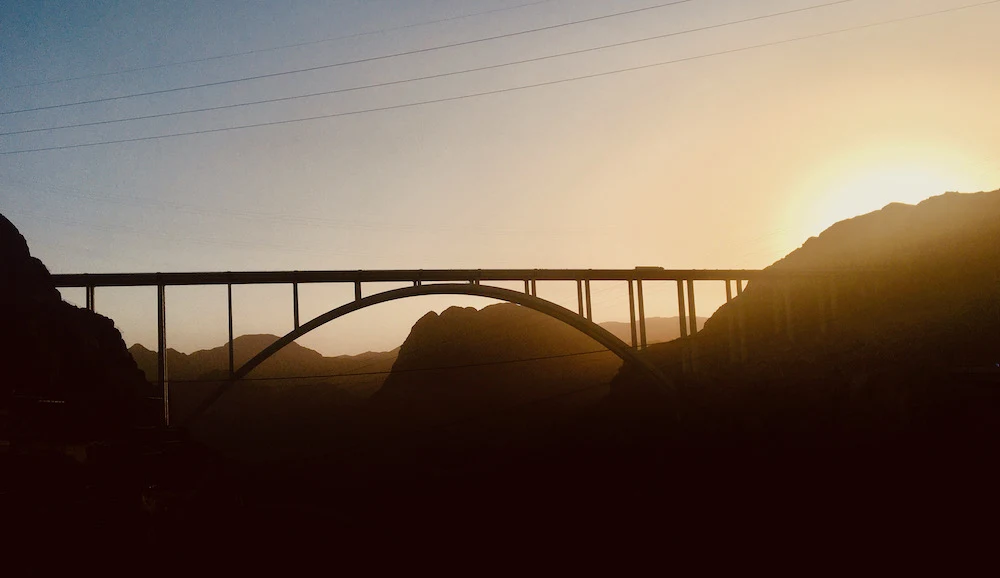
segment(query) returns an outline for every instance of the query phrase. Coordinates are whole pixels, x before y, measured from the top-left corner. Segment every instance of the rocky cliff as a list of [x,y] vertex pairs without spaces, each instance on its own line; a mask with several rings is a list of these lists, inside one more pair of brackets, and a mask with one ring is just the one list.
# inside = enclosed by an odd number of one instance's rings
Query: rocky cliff
[[126,349],[120,333],[110,319],[64,302],[52,283],[49,272],[41,261],[31,256],[25,239],[11,222],[0,214],[0,302],[3,308],[3,321],[0,325],[0,407],[6,408],[12,422],[9,426],[21,435],[56,437],[97,437],[118,435],[135,422],[140,399],[149,393],[143,375]]

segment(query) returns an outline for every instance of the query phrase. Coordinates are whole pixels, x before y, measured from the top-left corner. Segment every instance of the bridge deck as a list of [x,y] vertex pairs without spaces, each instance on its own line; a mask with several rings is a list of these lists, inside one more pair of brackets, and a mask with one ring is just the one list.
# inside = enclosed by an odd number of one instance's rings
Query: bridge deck
[[56,274],[52,276],[56,286],[64,288],[77,287],[215,285],[242,284],[402,282],[522,281],[526,280],[563,281],[587,280],[592,281],[675,281],[680,280],[711,281],[742,280],[751,281],[763,278],[811,277],[827,275],[843,275],[845,271],[771,271],[747,269],[704,269],[686,270],[638,267],[634,269],[447,269],[291,271],[223,272],[123,273],[76,274]]

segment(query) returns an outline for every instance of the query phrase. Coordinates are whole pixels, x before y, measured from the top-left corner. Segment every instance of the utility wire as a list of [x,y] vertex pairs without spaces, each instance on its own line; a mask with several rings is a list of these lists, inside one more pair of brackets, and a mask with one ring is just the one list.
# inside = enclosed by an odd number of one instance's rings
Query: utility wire
[[54,109],[127,99],[143,96],[155,95],[215,86],[225,85],[315,71],[412,55],[465,46],[572,26],[661,8],[696,1],[694,0],[674,0],[643,8],[635,9],[553,25],[436,46],[399,52],[383,55],[305,68],[288,70],[271,73],[177,87],[80,101],[0,112],[0,115],[5,115]]
[[568,234],[618,231],[620,226],[599,226],[539,230],[535,228],[486,228],[482,226],[430,226],[400,223],[381,223],[342,219],[333,219],[313,216],[309,217],[259,211],[237,210],[229,208],[221,209],[136,196],[109,196],[74,188],[58,187],[32,179],[28,182],[18,179],[6,179],[0,176],[0,186],[5,184],[30,189],[32,193],[46,193],[60,198],[73,197],[119,205],[131,205],[137,207],[173,210],[178,212],[202,216],[208,215],[286,223],[323,228],[348,228],[373,231],[384,230],[405,230],[419,232],[434,231],[468,233],[473,232],[503,235],[536,235],[555,236]]
[[398,26],[371,31],[350,34],[265,48],[216,55],[187,60],[176,61],[160,64],[121,69],[116,71],[91,74],[4,87],[0,87],[0,90],[9,90],[62,83],[93,78],[113,76],[127,73],[161,69],[187,64],[199,63],[282,50],[362,37],[419,27],[471,18],[529,7],[551,2],[554,0],[541,0],[511,6],[456,16]]
[[0,132],[0,136],[6,136],[103,125],[167,117],[288,101],[338,94],[460,75],[480,71],[491,70],[614,48],[710,30],[822,8],[857,1],[855,0],[837,0],[831,2],[761,15],[722,23],[592,47],[503,63],[410,78],[298,95],[265,99],[254,101],[177,111],[98,121],[4,132]]
[[0,151],[0,155],[7,155],[49,151],[128,143],[263,127],[289,124],[409,108],[486,96],[609,76],[724,55],[744,52],[756,49],[776,46],[849,32],[940,15],[948,13],[1000,3],[1000,0],[988,0],[988,1],[915,15],[884,20],[878,22],[843,28],[825,32],[801,36],[715,52],[631,67],[555,80],[449,97],[414,102],[345,112],[219,128],[198,130],[140,137],[7,151]]
[[[408,373],[438,371],[493,366],[550,359],[554,359],[594,354],[608,351],[607,349],[559,355],[554,355],[520,359],[436,367],[432,368],[416,368],[347,374],[338,374],[325,377],[336,377],[385,375],[393,373]],[[234,381],[222,380],[206,381],[209,383],[222,383],[219,387],[202,401],[195,410],[191,412],[187,419],[187,423],[195,421],[209,409],[236,384],[247,378]],[[291,378],[277,377],[275,378],[252,378],[256,381],[295,379],[309,379],[307,378]],[[190,380],[189,382],[207,382],[204,380]],[[184,383],[176,379],[173,383]],[[325,378],[322,376],[315,376],[315,378]]]
[[[513,359],[445,366],[427,367],[360,372],[280,377],[261,377],[251,378],[245,377],[237,379],[236,382],[247,381],[274,381],[304,379],[325,379],[346,377],[375,376],[402,373],[409,373],[430,372],[504,365],[554,359],[567,358],[611,352],[605,348],[604,349],[562,354]],[[168,380],[169,383],[217,383],[221,381],[228,381],[226,377],[212,380],[200,379],[179,380],[173,379]]]

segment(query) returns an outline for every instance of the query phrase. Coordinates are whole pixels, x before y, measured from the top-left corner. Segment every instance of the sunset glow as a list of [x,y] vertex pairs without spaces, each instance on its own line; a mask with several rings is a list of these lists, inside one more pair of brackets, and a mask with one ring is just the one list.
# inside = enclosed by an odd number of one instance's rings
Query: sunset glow
[[[9,40],[0,53],[0,204],[53,272],[384,269],[389,268],[628,268],[646,264],[674,268],[762,268],[783,257],[832,223],[897,202],[913,203],[944,192],[990,190],[1000,186],[1000,120],[991,112],[1000,100],[996,23],[1000,5],[950,0],[843,2],[701,0],[688,2],[476,2],[323,3],[303,0],[235,14],[211,3],[163,9],[171,34],[154,17],[136,9],[32,9],[31,4],[7,3]],[[346,317],[309,344],[328,353],[353,353],[396,346],[428,306],[419,300]],[[98,309],[114,314],[129,343],[154,340],[145,297],[122,290],[113,299],[97,296]],[[289,322],[287,287],[270,299],[238,291],[237,302],[257,312],[252,330],[277,333]],[[171,326],[171,344],[186,351],[211,344],[195,323]],[[217,312],[198,299],[220,299],[206,289],[195,301],[177,298],[178,316],[212,310],[212,332],[226,329]],[[603,320],[627,319],[627,296],[616,287],[595,314]],[[652,291],[651,315],[676,315],[676,299],[669,291]],[[698,294],[707,313],[725,299],[711,284]],[[559,303],[574,306],[574,288],[542,287]],[[434,304],[483,306],[486,300],[457,298]],[[308,306],[325,311],[340,302],[319,296]]]

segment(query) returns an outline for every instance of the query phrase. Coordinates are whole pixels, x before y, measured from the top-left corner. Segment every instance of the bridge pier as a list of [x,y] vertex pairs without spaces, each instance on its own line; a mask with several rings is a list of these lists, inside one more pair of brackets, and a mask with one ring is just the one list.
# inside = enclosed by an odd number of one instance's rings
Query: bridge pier
[[681,353],[682,361],[682,373],[689,373],[691,369],[690,343],[686,338],[688,337],[687,308],[685,300],[685,284],[683,279],[677,279],[678,316],[679,320],[680,338],[682,341]]
[[639,322],[640,342],[640,346],[643,350],[647,348],[646,320],[645,318],[644,305],[643,288],[642,279],[637,279],[637,296],[638,300]]
[[694,281],[691,279],[687,279],[687,290],[688,308],[690,328],[690,335],[693,336],[698,332],[696,311],[695,302]]
[[[293,294],[293,324],[296,329],[299,327],[299,303],[298,282],[292,284]],[[231,283],[230,285],[230,293],[231,291]]]
[[680,338],[686,338],[688,335],[687,331],[686,310],[685,299],[684,284],[683,280],[676,280],[677,290],[680,333]]
[[590,279],[586,279],[584,283],[585,285],[586,309],[586,317],[588,321],[592,321],[592,307],[591,294]]
[[[694,279],[687,279],[688,318],[690,329],[690,336],[694,338],[698,331],[695,302]],[[698,341],[691,339],[687,349],[690,360],[690,369],[692,373],[698,373]]]
[[792,318],[791,287],[789,282],[785,282],[782,294],[785,327],[787,339],[791,342],[795,340],[794,328]]
[[[738,361],[738,349],[735,324],[736,326],[735,316],[731,310],[727,321],[728,338],[729,360],[732,364]],[[731,280],[726,279],[725,283],[726,302],[728,306],[732,301],[732,291]]]
[[[739,339],[740,355],[740,361],[745,364],[748,360],[746,333],[745,304],[740,300],[737,309],[737,318]],[[743,280],[739,278],[736,282],[736,292],[737,298],[743,294]]]
[[820,323],[820,333],[825,336],[828,332],[827,300],[828,296],[827,288],[821,283],[817,290],[818,298],[818,312]]
[[[233,381],[235,372],[234,355],[234,340],[233,309],[232,285],[231,283],[227,285],[228,315],[228,367],[229,379]],[[295,294],[295,328],[298,328],[298,319],[297,288]]]
[[157,365],[157,376],[163,403],[163,422],[165,426],[170,426],[170,414],[166,336],[165,317],[166,319],[165,296],[165,285],[161,283],[157,285],[157,297],[158,309],[157,324],[158,342]]
[[95,310],[95,287],[92,285],[88,285],[85,289],[85,295],[86,307],[89,311],[94,312]]
[[633,349],[637,349],[637,334],[636,319],[635,304],[634,285],[631,279],[628,282],[628,286],[630,322],[631,342],[631,346]]
[[578,312],[581,317],[583,317],[585,313],[584,310],[583,296],[582,289],[582,282],[580,279],[576,279],[576,284],[578,303]]
[[835,278],[831,277],[829,282],[830,302],[830,315],[831,319],[836,319],[837,315],[837,308],[838,286]]
[[359,302],[362,298],[361,284],[360,281],[355,281],[354,286],[355,284],[355,300]]

